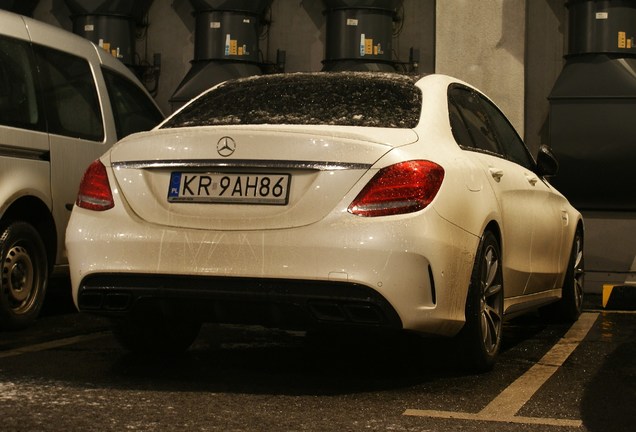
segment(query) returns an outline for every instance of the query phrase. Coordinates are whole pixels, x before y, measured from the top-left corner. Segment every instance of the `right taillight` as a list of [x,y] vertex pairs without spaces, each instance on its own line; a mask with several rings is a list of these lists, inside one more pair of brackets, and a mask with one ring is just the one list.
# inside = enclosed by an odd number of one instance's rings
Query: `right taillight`
[[351,204],[347,210],[354,215],[370,217],[403,214],[418,211],[426,207],[433,200],[440,188],[444,177],[444,169],[439,165],[433,162],[424,160],[415,160],[395,164],[381,169],[370,181]]
[[76,206],[86,209],[97,211],[103,211],[114,207],[114,202],[105,166],[99,160],[95,160],[86,170],[81,181],[76,202]]

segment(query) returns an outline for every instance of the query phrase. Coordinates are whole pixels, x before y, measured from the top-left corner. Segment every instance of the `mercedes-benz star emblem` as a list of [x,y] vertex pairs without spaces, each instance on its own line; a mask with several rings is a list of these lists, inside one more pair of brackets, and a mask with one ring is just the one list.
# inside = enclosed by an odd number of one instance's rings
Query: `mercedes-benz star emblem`
[[236,143],[232,138],[228,137],[222,137],[217,144],[217,151],[220,156],[225,157],[229,157],[235,152],[236,148]]

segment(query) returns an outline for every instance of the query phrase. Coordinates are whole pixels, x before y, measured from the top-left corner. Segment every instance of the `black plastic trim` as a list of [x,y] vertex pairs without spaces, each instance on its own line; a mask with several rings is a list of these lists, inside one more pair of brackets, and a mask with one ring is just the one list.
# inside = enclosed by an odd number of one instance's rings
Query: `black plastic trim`
[[343,325],[391,329],[402,329],[401,319],[388,301],[376,291],[366,286],[347,282],[280,279],[131,274],[92,274],[81,281],[78,296],[79,309],[84,312],[91,312],[120,319],[131,314],[164,314],[172,316],[187,316],[203,322],[246,324],[258,324],[272,327],[302,329],[324,326]]

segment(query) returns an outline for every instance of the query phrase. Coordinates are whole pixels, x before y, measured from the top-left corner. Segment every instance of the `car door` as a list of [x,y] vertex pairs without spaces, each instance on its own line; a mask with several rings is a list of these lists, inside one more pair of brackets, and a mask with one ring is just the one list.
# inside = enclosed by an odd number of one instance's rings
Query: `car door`
[[506,298],[524,295],[532,270],[531,263],[534,209],[534,198],[533,189],[527,177],[530,173],[522,169],[517,163],[507,160],[494,125],[478,93],[462,86],[454,86],[449,91],[449,102],[457,113],[453,130],[457,140],[459,134],[455,132],[462,128],[466,129],[464,141],[459,143],[462,148],[470,152],[472,157],[483,169],[486,177],[498,200],[501,218],[503,265]]
[[[41,86],[45,101],[50,140],[51,182],[52,210],[58,230],[58,238],[63,239],[72,206],[75,201],[80,181],[87,167],[116,141],[131,133],[152,128],[162,120],[162,114],[146,94],[126,77],[113,70],[101,67],[96,48],[89,43],[74,47],[77,54],[35,44],[35,51],[41,73]],[[59,241],[58,246],[59,264],[65,264],[64,241]]]
[[[53,204],[52,211],[58,232],[58,238],[63,239],[64,233],[77,192],[80,180],[87,166],[106,150],[106,137],[102,111],[91,67],[86,58],[40,45],[34,45],[39,68],[50,139],[51,193]],[[58,264],[65,264],[64,242],[58,241]]]
[[528,214],[532,217],[531,262],[531,274],[526,288],[525,293],[534,293],[555,288],[558,277],[561,271],[560,264],[561,249],[564,232],[563,216],[564,212],[563,199],[553,192],[552,186],[544,179],[539,177],[536,173],[536,165],[525,145],[504,115],[491,103],[487,99],[482,99],[482,103],[489,115],[507,159],[520,167],[526,180],[532,207]]

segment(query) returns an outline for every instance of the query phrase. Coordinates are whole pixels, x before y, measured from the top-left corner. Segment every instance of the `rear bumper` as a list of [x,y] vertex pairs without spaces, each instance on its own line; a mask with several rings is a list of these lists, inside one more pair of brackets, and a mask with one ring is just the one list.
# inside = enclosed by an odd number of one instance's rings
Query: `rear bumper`
[[78,306],[81,311],[101,314],[114,318],[124,317],[130,314],[165,314],[173,316],[186,316],[202,322],[257,324],[280,328],[301,329],[334,325],[373,327],[385,329],[402,329],[402,323],[397,313],[385,299],[372,289],[361,285],[342,282],[269,279],[120,274],[94,274],[85,278],[80,285],[78,295]]
[[66,236],[74,300],[80,310],[106,314],[114,317],[141,310],[150,313],[161,311],[195,314],[203,321],[271,324],[277,326],[298,326],[341,322],[346,324],[395,327],[424,334],[452,336],[464,325],[466,296],[479,238],[446,221],[432,210],[378,220],[335,214],[315,224],[289,229],[253,231],[210,231],[157,226],[140,220],[120,206],[102,214],[78,208],[74,209]]

